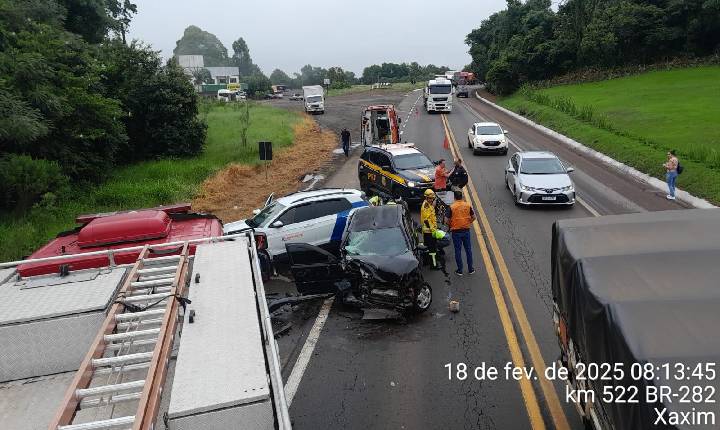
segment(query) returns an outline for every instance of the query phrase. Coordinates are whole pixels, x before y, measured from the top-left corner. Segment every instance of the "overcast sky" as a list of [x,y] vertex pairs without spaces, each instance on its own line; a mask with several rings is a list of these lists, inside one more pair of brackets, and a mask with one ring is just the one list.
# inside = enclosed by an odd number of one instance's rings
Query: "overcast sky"
[[417,61],[422,64],[446,65],[454,69],[459,69],[470,62],[465,36],[491,14],[505,7],[505,0],[457,0],[449,1],[401,0],[390,1],[304,0],[199,1],[195,0],[135,0],[139,11],[131,23],[130,36],[150,44],[166,58],[170,57],[185,28],[192,24],[216,35],[232,55],[232,42],[241,36],[247,41],[253,61],[268,75],[277,67],[291,75],[306,64],[325,67],[338,66],[353,71],[359,76],[365,66],[387,62],[406,62]]

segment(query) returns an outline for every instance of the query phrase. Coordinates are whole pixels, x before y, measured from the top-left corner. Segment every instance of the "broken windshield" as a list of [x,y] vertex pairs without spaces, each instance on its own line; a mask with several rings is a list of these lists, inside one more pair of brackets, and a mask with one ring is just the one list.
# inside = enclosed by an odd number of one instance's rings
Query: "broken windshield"
[[402,231],[399,227],[388,228],[375,230],[355,231],[349,233],[346,246],[344,248],[348,255],[367,256],[372,256],[376,255],[383,256],[394,256],[402,254],[408,251],[408,246]]

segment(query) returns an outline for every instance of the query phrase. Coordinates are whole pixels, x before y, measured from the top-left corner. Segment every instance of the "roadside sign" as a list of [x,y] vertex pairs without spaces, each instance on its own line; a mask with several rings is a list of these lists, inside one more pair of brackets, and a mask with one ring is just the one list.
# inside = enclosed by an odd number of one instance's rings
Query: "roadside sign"
[[324,85],[330,85],[330,79],[326,78],[324,80]]
[[271,161],[272,159],[272,142],[266,141],[262,141],[260,142],[259,143],[259,150],[260,160],[263,161]]

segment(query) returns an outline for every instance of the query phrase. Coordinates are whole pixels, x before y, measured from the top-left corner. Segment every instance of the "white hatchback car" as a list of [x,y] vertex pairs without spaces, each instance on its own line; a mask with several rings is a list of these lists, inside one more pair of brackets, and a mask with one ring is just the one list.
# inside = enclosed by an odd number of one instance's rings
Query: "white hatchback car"
[[483,153],[499,153],[506,156],[508,150],[508,140],[506,134],[509,133],[496,123],[488,122],[480,122],[472,125],[468,131],[468,147],[473,150],[473,154]]
[[576,199],[576,195],[574,185],[568,174],[575,169],[571,167],[566,167],[560,159],[553,153],[541,151],[528,151],[526,152],[518,152],[512,155],[505,170],[505,181],[512,194],[517,205],[548,204],[573,205]]
[[267,250],[274,262],[284,259],[286,252],[285,244],[297,242],[307,243],[333,251],[339,246],[348,216],[353,209],[369,205],[361,191],[352,189],[321,189],[312,191],[298,192],[273,200],[271,196],[262,210],[255,209],[255,216],[250,219],[227,223],[224,227],[224,234],[234,234],[251,228],[266,235],[268,244]]

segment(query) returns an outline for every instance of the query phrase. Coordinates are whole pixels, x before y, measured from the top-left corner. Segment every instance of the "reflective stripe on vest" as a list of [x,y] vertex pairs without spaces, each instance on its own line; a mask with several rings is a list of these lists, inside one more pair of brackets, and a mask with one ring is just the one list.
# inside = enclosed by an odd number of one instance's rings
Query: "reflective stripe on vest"
[[462,201],[456,201],[451,204],[450,231],[457,230],[469,229],[472,223],[472,217],[471,213],[472,209],[470,205],[466,202]]

